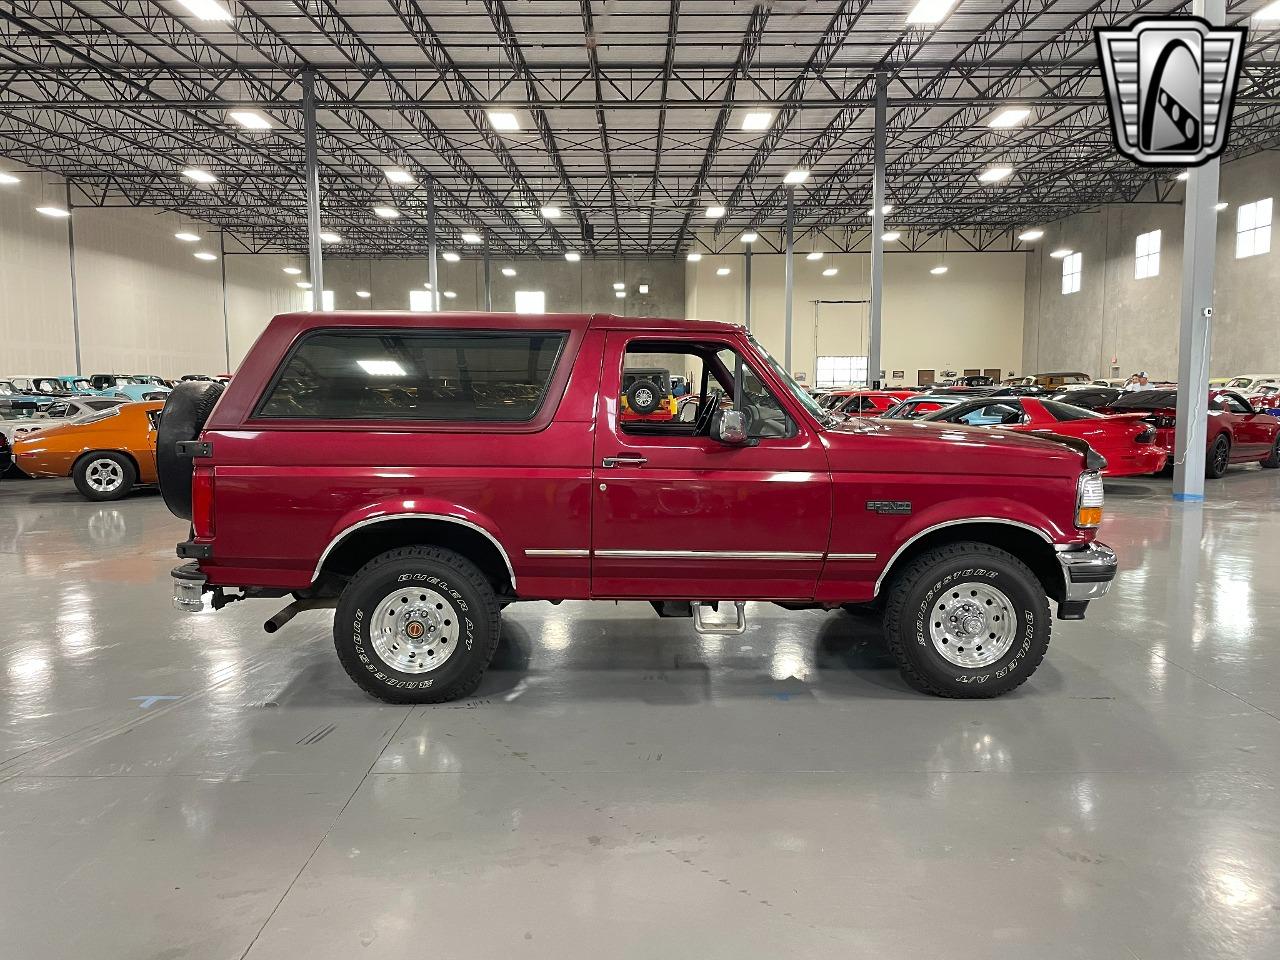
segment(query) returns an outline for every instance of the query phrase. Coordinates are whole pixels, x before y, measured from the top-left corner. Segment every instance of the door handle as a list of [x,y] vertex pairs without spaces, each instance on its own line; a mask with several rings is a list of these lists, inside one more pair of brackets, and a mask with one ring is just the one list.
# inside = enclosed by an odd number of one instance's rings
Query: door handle
[[648,461],[645,457],[637,455],[618,455],[611,457],[605,457],[602,461],[602,467],[607,468],[614,468],[620,466],[643,466]]

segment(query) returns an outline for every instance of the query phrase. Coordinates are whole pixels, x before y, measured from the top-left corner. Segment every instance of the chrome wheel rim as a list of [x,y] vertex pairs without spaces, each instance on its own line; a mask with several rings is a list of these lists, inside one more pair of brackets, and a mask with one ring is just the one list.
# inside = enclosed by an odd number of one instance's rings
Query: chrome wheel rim
[[86,470],[86,482],[91,489],[99,493],[111,493],[120,487],[124,479],[124,473],[119,463],[113,460],[104,458],[91,461]]
[[448,599],[436,591],[424,587],[401,588],[386,596],[375,608],[370,621],[370,638],[375,654],[390,668],[406,674],[420,674],[439,669],[454,653],[457,647],[460,631],[458,611]]
[[936,600],[930,613],[929,630],[934,649],[952,665],[970,669],[988,666],[1005,656],[1013,644],[1017,628],[1017,621],[1011,601],[1002,591],[986,583],[968,582],[951,587]]
[[646,407],[650,405],[654,402],[654,396],[652,392],[645,387],[636,391],[635,396],[636,405],[639,407]]

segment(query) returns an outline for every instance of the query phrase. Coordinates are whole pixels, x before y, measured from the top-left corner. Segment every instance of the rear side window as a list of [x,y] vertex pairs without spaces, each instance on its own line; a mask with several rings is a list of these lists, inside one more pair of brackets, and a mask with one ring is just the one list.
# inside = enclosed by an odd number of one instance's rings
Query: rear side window
[[1045,409],[1059,421],[1069,421],[1085,419],[1102,419],[1101,415],[1089,410],[1066,403],[1052,400],[1042,400],[1041,402]]
[[566,339],[564,332],[445,331],[322,331],[308,335],[293,349],[254,414],[260,418],[519,422],[531,420],[540,408]]

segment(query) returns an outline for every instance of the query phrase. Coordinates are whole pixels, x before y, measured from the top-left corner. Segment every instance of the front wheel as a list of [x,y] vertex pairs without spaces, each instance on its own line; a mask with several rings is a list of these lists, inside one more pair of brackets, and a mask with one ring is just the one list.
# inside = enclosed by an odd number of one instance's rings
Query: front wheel
[[1043,587],[1029,568],[1012,554],[983,543],[963,542],[932,549],[915,559],[892,580],[886,602],[884,624],[886,640],[906,683],[924,693],[953,698],[991,698],[1015,689],[1029,678],[1044,658],[1050,640],[1051,618]]
[[339,660],[354,681],[373,696],[390,703],[438,703],[467,696],[477,688],[496,648],[499,636],[499,605],[492,587],[472,561],[450,550],[426,545],[395,549],[379,555],[360,569],[340,596],[334,620],[334,641]]
[[97,502],[120,500],[133,489],[136,482],[136,471],[131,460],[122,454],[109,451],[89,453],[79,459],[73,470],[73,478],[76,488],[86,499]]
[[1280,468],[1280,436],[1277,437],[1267,458],[1261,460],[1261,467],[1268,469],[1276,469]]
[[1225,474],[1230,462],[1230,441],[1225,434],[1217,437],[1207,457],[1205,471],[1207,479],[1219,479]]

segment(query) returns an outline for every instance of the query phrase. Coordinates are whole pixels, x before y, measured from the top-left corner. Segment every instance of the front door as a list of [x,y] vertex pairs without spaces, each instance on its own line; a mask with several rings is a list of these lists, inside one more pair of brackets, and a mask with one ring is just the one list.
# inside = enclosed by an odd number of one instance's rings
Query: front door
[[[743,355],[742,398],[752,444],[732,447],[710,439],[708,425],[715,408],[732,400],[737,353],[731,338],[609,332],[607,336],[598,407],[592,497],[592,596],[600,598],[723,600],[743,598],[812,599],[828,543],[831,514],[831,484],[825,452],[807,419],[799,415],[795,402],[751,354]],[[676,368],[693,371],[690,387],[699,398],[684,405],[676,418],[664,413],[637,416],[622,403],[624,369]]]

